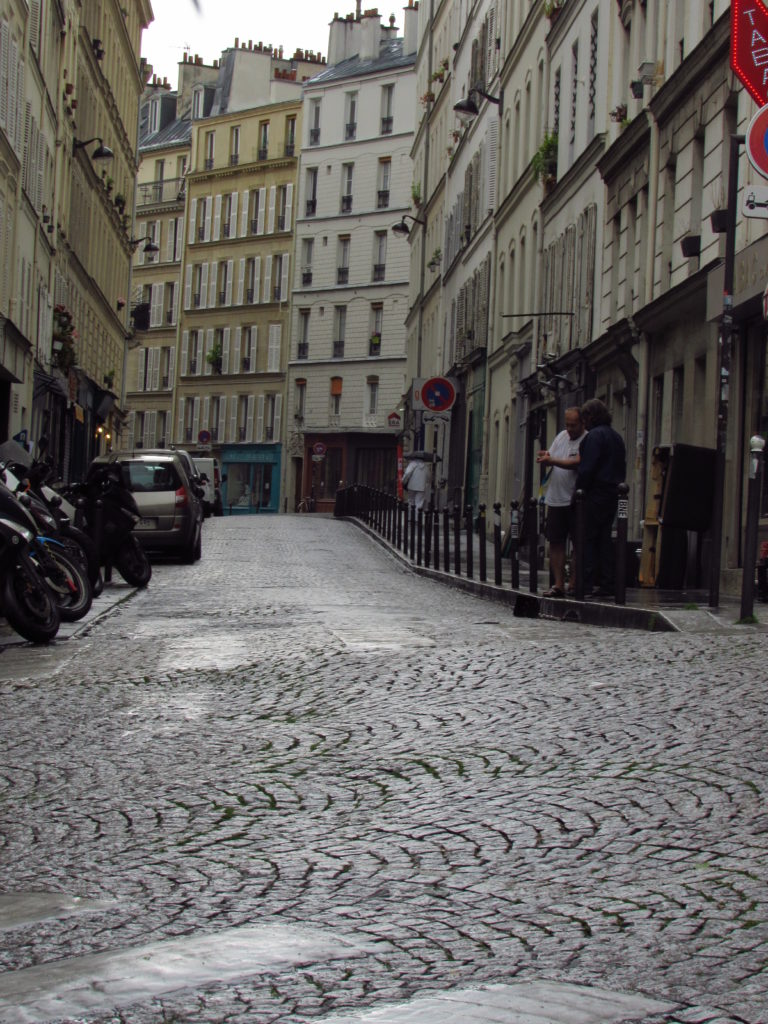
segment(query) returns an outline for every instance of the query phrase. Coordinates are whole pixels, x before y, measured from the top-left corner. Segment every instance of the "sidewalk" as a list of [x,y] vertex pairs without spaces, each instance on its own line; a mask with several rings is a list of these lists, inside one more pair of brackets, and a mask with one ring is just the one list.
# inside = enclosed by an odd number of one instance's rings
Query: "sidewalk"
[[[83,618],[75,622],[62,622],[54,642],[73,638],[83,633],[118,604],[132,596],[136,589],[123,581],[116,572],[112,582],[105,583],[102,593],[94,599],[90,610]],[[0,653],[4,648],[26,645],[32,646],[30,642],[16,632],[4,618],[0,617]]]
[[598,626],[627,628],[651,631],[705,633],[720,632],[768,631],[768,603],[754,602],[755,624],[739,624],[740,596],[720,593],[720,606],[711,610],[708,605],[709,595],[707,590],[664,591],[653,588],[626,588],[626,605],[618,605],[609,599],[579,601],[568,598],[545,598],[541,593],[549,587],[548,569],[539,570],[536,592],[531,592],[527,562],[520,562],[519,587],[513,590],[510,558],[502,558],[502,585],[494,584],[494,548],[492,536],[486,539],[486,582],[480,579],[480,540],[477,532],[473,532],[473,578],[467,577],[466,530],[461,533],[461,575],[455,574],[453,536],[450,545],[450,572],[443,567],[443,543],[441,526],[439,568],[417,564],[373,528],[357,517],[347,517],[416,573],[443,583],[466,590],[478,596],[514,606],[515,614],[521,617],[541,617]]

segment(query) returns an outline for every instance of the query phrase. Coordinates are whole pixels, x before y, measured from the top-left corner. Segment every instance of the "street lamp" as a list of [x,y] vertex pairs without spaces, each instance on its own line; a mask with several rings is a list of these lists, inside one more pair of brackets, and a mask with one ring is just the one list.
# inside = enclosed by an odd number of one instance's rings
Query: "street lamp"
[[129,242],[134,252],[141,241],[146,241],[146,244],[143,249],[143,253],[155,253],[159,252],[159,247],[150,235],[146,235],[138,238],[131,238]]
[[76,139],[73,140],[73,157],[79,148],[83,148],[96,140],[99,144],[91,155],[91,160],[100,160],[113,158],[114,154],[110,148],[104,145],[102,137],[94,137],[84,141],[80,141]]
[[479,115],[479,109],[477,103],[473,98],[473,94],[477,94],[490,102],[499,106],[499,114],[501,117],[503,93],[500,97],[495,97],[489,94],[477,86],[470,89],[467,97],[457,102],[454,106],[454,111],[463,124],[467,124]]
[[406,218],[417,224],[424,226],[426,225],[426,221],[407,214],[404,214],[400,222],[392,226],[393,233],[399,237],[408,237],[411,230],[406,222]]

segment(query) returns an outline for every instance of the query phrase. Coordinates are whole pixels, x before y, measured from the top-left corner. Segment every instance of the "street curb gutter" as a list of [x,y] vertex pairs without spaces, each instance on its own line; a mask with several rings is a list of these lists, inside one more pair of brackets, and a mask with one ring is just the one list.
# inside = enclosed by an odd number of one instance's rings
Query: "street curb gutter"
[[633,629],[649,632],[680,632],[679,628],[659,610],[637,608],[594,601],[578,601],[565,598],[545,598],[525,590],[504,588],[488,582],[482,582],[442,571],[413,564],[406,556],[363,522],[353,517],[340,517],[343,521],[353,523],[400,562],[417,575],[460,589],[482,598],[513,606],[515,615],[519,617],[532,618],[539,617],[594,626]]

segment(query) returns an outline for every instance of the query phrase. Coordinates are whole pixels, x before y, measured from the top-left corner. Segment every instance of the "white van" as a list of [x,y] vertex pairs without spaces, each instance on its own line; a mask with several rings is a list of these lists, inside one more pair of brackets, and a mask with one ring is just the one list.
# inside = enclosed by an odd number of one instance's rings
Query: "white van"
[[198,473],[202,480],[202,485],[204,489],[204,494],[202,499],[205,516],[223,516],[223,505],[221,487],[224,478],[221,474],[220,465],[217,459],[193,454],[194,462]]

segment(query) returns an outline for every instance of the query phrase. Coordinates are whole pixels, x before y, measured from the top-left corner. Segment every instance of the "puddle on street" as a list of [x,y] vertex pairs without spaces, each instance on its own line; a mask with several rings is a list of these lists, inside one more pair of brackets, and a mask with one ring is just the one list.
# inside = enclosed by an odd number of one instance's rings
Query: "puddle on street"
[[32,923],[52,918],[57,918],[79,913],[96,912],[108,909],[115,904],[102,900],[92,900],[55,892],[20,892],[0,895],[0,929],[7,929],[25,926]]

